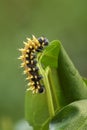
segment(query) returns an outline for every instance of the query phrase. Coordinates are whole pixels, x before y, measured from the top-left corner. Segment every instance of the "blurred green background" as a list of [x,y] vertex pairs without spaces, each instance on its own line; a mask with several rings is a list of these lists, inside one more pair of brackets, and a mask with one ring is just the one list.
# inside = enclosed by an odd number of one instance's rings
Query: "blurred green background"
[[14,121],[20,120],[20,119],[24,118],[24,98],[26,86],[26,84],[24,76],[22,75],[22,71],[19,66],[20,66],[20,61],[17,60],[17,58],[20,54],[17,49],[23,47],[23,41],[26,41],[26,37],[31,37],[33,33],[36,37],[45,36],[51,41],[55,39],[56,39],[60,40],[77,68],[82,76],[87,76],[87,0],[33,0],[0,0],[0,57],[1,55],[0,62],[0,119],[1,121],[3,117],[8,117]]

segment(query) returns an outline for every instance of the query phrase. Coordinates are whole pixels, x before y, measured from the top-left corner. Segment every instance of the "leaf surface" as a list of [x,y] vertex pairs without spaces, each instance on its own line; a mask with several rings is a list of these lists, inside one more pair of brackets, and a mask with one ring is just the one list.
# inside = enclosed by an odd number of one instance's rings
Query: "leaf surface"
[[50,128],[50,130],[87,130],[87,100],[79,100],[81,101],[77,101],[70,104],[66,106],[59,112],[51,123]]
[[[29,124],[33,126],[34,128],[34,130],[48,130],[49,124],[49,123],[53,117],[54,118],[57,113],[58,115],[58,117],[57,119],[63,115],[59,114],[58,114],[61,109],[64,107],[66,107],[63,109],[68,109],[68,106],[65,106],[73,102],[78,100],[87,99],[87,81],[82,78],[69,57],[66,52],[65,50],[59,41],[55,40],[50,43],[48,47],[47,46],[41,55],[38,55],[38,59],[39,73],[43,75],[43,79],[42,83],[43,83],[45,88],[45,92],[41,94],[32,94],[32,93],[28,91],[26,92],[25,105],[25,114],[27,121],[28,119]],[[83,103],[84,102],[78,102],[77,107],[75,107],[81,110],[80,107]],[[70,112],[69,114],[73,113],[72,105],[71,104],[69,108]],[[56,129],[53,130],[57,130],[58,126],[57,127],[55,126]],[[78,114],[74,111],[76,115]],[[81,118],[78,118],[78,122],[79,120]],[[66,117],[64,120],[66,119],[66,121],[67,121]],[[69,129],[65,129],[63,130],[67,130]],[[66,113],[65,116],[67,116]],[[62,123],[61,126],[63,125]],[[62,130],[64,129],[59,129]],[[75,105],[76,106],[76,102]]]

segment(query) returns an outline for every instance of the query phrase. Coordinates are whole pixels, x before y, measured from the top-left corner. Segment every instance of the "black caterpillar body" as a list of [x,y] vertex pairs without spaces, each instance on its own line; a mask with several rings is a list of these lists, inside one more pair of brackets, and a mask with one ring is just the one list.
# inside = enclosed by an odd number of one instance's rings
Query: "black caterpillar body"
[[18,50],[22,52],[22,55],[18,58],[21,59],[23,63],[22,62],[21,67],[24,67],[25,68],[24,73],[25,74],[27,74],[27,78],[25,79],[29,80],[28,86],[30,87],[26,90],[32,90],[33,93],[42,93],[44,91],[44,87],[41,83],[40,80],[42,79],[42,75],[40,75],[38,71],[39,71],[39,69],[37,65],[37,59],[36,61],[37,54],[36,56],[37,52],[42,52],[42,51],[44,48],[44,46],[47,46],[49,42],[48,43],[48,39],[41,37],[37,39],[34,35],[32,39],[32,40],[28,38],[27,39],[28,41],[23,43],[25,44],[25,45],[23,49],[20,49]]

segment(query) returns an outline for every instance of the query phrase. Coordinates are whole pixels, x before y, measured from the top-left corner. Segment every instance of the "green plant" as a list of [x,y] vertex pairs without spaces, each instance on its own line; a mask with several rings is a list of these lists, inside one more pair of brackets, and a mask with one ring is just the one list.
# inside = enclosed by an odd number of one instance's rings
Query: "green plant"
[[62,45],[59,41],[55,40],[50,43],[48,47],[47,46],[43,52],[44,53],[38,54],[38,64],[40,71],[40,72],[43,76],[43,81],[45,88],[45,92],[43,93],[32,94],[31,91],[26,91],[25,98],[25,115],[26,119],[33,128],[35,130],[46,130],[50,129],[57,130],[86,130],[87,128],[87,80],[82,78],[65,51]]

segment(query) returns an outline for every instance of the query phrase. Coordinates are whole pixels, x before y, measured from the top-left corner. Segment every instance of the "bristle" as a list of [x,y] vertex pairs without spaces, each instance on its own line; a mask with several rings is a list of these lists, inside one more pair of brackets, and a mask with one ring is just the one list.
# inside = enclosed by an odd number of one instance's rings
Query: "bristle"
[[25,57],[27,58],[28,56],[26,53]]
[[32,36],[33,40],[35,43],[35,45],[40,46],[38,39],[33,35]]
[[30,86],[27,90],[27,91],[34,90],[35,90],[35,87],[33,85],[31,88]]
[[27,51],[26,50],[22,48],[20,49],[18,50],[22,52],[23,52]]
[[30,59],[31,59],[35,56],[33,56],[31,54]]
[[28,47],[31,49],[34,47],[30,46]]
[[27,38],[28,42],[32,43],[32,40],[29,38]]
[[36,81],[37,85],[39,84],[38,80],[37,83]]
[[27,49],[26,52],[29,53],[29,49]]
[[40,86],[38,84],[37,88],[40,89]]
[[42,45],[44,48],[45,43],[43,41]]
[[27,64],[30,62],[27,60],[24,62]]
[[28,45],[27,44],[24,40],[23,43],[24,45]]
[[32,40],[31,45],[35,47],[35,44]]
[[37,41],[37,39],[33,34],[32,36],[33,40]]
[[24,69],[23,74],[27,74],[28,72],[28,70],[25,70]]
[[38,93],[38,89],[35,89],[35,93]]
[[26,68],[28,69],[24,70],[24,74],[27,74],[30,70],[31,72],[31,68]]
[[37,68],[33,68],[33,71],[37,70],[35,69]]
[[30,82],[29,81],[28,86],[33,86],[34,84],[34,82]]
[[24,59],[24,55],[21,56],[17,58],[21,60]]
[[21,67],[24,67],[26,65],[23,61],[23,63],[21,63]]
[[29,80],[33,78],[32,74],[31,76],[29,76],[25,79],[28,80]]
[[35,79],[37,79],[37,76],[35,76]]
[[31,92],[34,94],[35,93],[35,89]]

